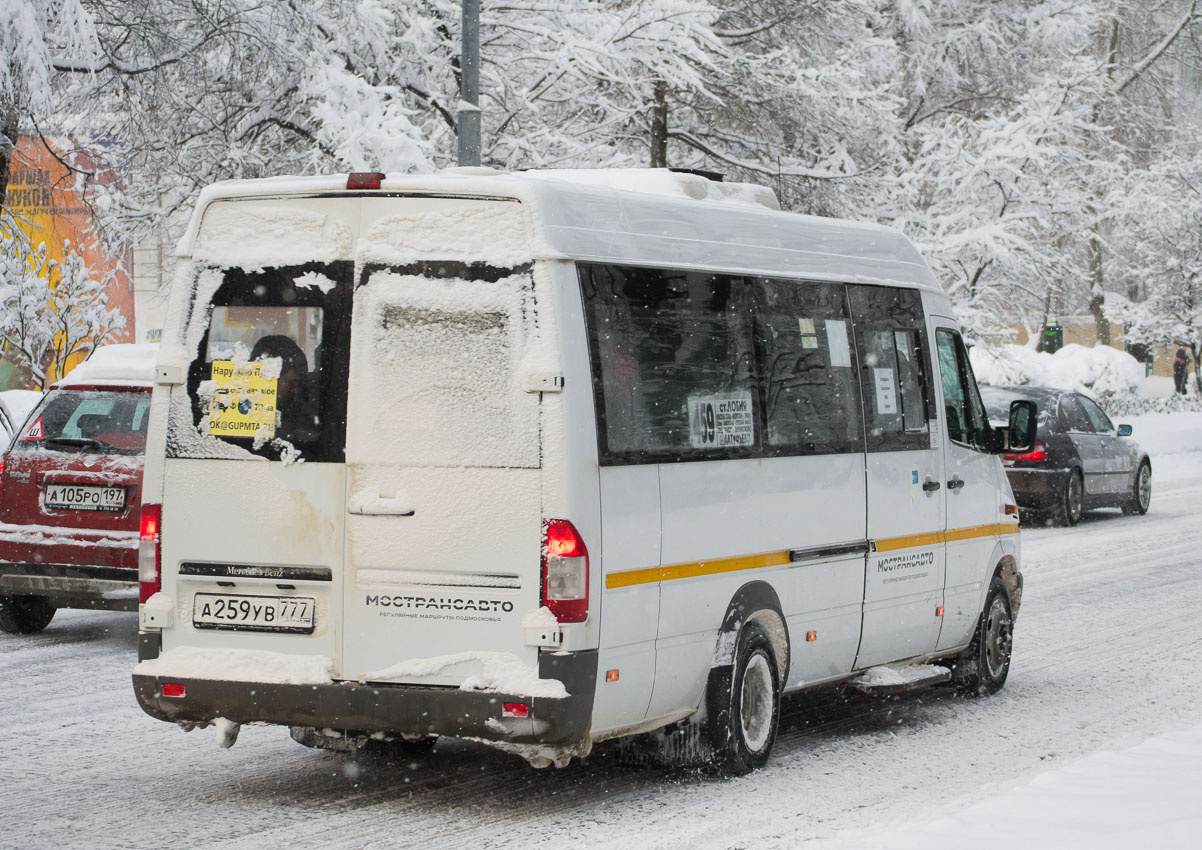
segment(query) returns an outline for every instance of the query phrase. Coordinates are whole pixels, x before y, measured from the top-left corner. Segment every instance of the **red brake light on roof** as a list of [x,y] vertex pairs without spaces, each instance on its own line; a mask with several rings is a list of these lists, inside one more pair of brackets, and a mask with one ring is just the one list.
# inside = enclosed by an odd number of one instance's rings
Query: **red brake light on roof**
[[1006,454],[1002,457],[1006,460],[1024,462],[1047,462],[1048,456],[1045,447],[1041,442],[1037,441],[1032,451],[1021,454]]
[[347,186],[347,190],[375,190],[381,188],[381,183],[385,176],[384,173],[376,172],[355,172],[348,175]]
[[543,585],[542,590],[542,604],[554,614],[558,622],[565,623],[584,622],[588,616],[589,590],[588,552],[581,537],[570,521],[559,519],[544,520],[544,534],[542,562]]
[[141,603],[145,603],[152,595],[161,589],[161,505],[148,504],[142,506],[140,525],[139,564],[139,598]]

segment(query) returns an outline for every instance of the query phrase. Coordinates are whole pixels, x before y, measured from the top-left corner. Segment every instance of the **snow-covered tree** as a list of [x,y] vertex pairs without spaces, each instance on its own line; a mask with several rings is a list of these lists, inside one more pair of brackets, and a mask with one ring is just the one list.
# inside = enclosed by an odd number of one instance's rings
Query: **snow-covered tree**
[[0,209],[4,203],[13,154],[19,133],[30,129],[34,116],[47,116],[51,110],[54,97],[51,82],[51,70],[55,61],[67,60],[85,63],[93,63],[97,48],[94,26],[91,17],[78,0],[5,0],[5,7],[0,17]]
[[0,333],[6,355],[29,367],[36,389],[61,376],[81,358],[86,358],[95,348],[115,340],[125,328],[125,317],[107,306],[107,279],[94,275],[80,254],[69,243],[64,245],[64,259],[61,263],[50,258],[45,242],[34,246],[17,228],[0,223]]
[[[1107,307],[1112,318],[1124,323],[1127,341],[1154,345],[1181,346],[1190,350],[1196,364],[1202,356],[1202,159],[1202,146],[1192,139],[1179,141],[1177,158],[1132,175],[1113,204],[1122,236],[1115,264],[1134,299],[1113,294]],[[1202,377],[1196,376],[1198,387],[1202,392]]]

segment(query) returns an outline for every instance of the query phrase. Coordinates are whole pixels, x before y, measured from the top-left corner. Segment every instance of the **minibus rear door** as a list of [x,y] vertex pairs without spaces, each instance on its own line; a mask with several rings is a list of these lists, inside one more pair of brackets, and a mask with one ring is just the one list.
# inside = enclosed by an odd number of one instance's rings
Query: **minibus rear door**
[[515,690],[514,676],[536,673],[538,648],[524,642],[523,616],[539,607],[542,524],[539,396],[521,386],[522,363],[535,332],[536,322],[530,268],[449,262],[388,265],[361,262],[353,314],[347,428],[346,579],[342,665],[344,676],[358,680]]

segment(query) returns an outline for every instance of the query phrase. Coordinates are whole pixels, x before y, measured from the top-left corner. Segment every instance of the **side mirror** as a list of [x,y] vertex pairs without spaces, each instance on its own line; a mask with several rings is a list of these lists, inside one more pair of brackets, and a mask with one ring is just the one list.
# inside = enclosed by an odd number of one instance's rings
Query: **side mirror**
[[998,453],[1002,452],[1019,454],[1031,451],[1035,447],[1036,437],[1037,415],[1035,403],[1029,400],[1016,400],[1011,402],[1008,428],[1005,441],[1007,445]]
[[1129,437],[1133,432],[1132,426],[1128,424],[1119,424],[1117,431],[1117,435],[1120,437]]

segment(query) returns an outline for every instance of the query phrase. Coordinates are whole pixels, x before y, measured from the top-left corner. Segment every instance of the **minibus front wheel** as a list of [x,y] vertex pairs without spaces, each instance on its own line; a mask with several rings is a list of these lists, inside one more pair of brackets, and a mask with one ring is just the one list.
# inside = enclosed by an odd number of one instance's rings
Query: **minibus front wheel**
[[1007,678],[1011,659],[1014,623],[1009,595],[1000,576],[996,575],[992,579],[981,616],[971,644],[954,662],[953,675],[958,691],[970,696],[986,696],[997,692],[1003,687]]
[[767,760],[773,747],[778,729],[780,702],[779,668],[771,640],[762,625],[750,620],[740,631],[734,661],[729,673],[711,678],[710,711],[710,734],[716,768],[732,776],[745,774],[762,766]]

